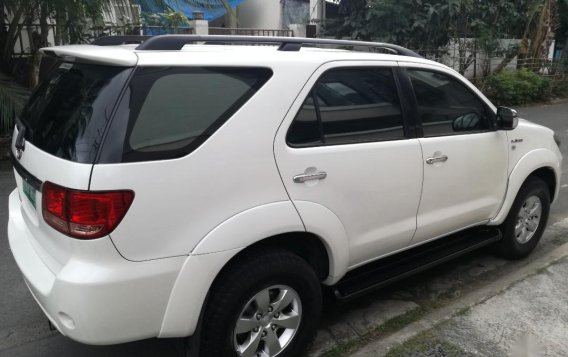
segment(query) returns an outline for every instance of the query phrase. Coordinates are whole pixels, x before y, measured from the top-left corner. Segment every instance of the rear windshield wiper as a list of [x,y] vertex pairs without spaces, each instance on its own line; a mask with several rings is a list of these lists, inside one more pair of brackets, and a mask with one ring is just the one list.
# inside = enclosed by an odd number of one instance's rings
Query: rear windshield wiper
[[18,135],[15,142],[15,146],[18,151],[23,151],[25,148],[25,136],[27,128],[26,127],[22,121],[18,118],[16,118],[16,126],[18,130]]

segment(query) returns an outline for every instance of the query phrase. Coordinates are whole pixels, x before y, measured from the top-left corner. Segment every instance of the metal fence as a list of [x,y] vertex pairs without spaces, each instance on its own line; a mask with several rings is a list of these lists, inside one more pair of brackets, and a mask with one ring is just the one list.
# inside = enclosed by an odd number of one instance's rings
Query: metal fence
[[261,36],[271,36],[290,37],[294,37],[294,33],[293,30],[283,29],[264,29],[242,28],[229,28],[213,27],[209,27],[209,35],[238,35]]
[[495,56],[489,56],[480,51],[476,52],[461,52],[451,49],[438,49],[436,50],[418,50],[417,52],[426,58],[443,64],[457,71],[473,82],[478,83],[483,82],[489,77],[504,70],[515,70],[524,68],[545,78],[549,79],[552,83],[568,81],[568,59],[558,59],[524,58],[518,55],[518,51],[514,51]]

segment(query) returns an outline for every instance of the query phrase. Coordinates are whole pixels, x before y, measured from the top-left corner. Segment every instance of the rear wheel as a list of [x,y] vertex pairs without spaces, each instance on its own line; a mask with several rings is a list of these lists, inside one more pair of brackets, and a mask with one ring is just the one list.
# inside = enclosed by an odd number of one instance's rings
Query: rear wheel
[[251,356],[275,357],[296,356],[307,346],[316,330],[321,310],[321,288],[315,272],[302,258],[283,250],[261,251],[238,260],[221,276],[214,286],[203,317],[203,322],[201,352],[202,356]]
[[503,231],[503,239],[497,244],[498,252],[501,256],[511,259],[519,259],[525,257],[535,248],[543,233],[548,219],[550,207],[550,196],[548,188],[545,182],[536,177],[529,177],[520,190],[502,227]]

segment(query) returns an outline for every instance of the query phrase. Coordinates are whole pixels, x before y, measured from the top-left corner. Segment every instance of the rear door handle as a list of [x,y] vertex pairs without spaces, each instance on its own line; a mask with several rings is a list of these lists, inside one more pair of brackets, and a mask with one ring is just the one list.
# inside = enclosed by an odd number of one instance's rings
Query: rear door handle
[[324,172],[316,172],[318,173],[310,174],[300,174],[293,177],[293,182],[296,183],[303,183],[307,181],[314,180],[321,180],[326,178],[328,173]]
[[433,164],[439,162],[445,162],[448,160],[448,156],[444,155],[439,156],[433,157],[426,159],[426,163],[429,164]]

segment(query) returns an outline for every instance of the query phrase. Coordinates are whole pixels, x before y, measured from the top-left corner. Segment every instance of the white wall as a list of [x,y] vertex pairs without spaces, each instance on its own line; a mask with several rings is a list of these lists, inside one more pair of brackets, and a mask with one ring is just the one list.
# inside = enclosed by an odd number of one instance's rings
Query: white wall
[[252,28],[275,29],[281,29],[281,7],[280,0],[248,0],[237,6],[238,28]]

